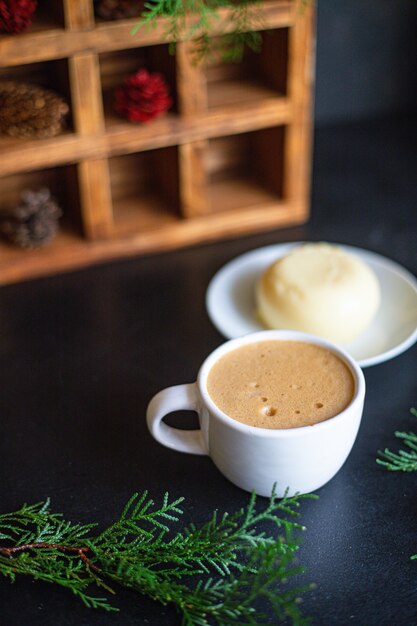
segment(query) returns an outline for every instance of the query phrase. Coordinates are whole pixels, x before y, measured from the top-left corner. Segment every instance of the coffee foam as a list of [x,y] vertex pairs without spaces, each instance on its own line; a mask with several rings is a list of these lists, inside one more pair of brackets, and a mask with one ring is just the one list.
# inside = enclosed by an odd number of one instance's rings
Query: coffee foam
[[325,348],[304,342],[292,341],[268,340],[247,344],[227,353],[214,364],[209,373],[207,381],[208,392],[215,404],[230,417],[240,422],[253,426],[272,429],[282,429],[313,425],[326,420],[340,413],[352,400],[355,388],[355,383],[349,367],[337,356]]

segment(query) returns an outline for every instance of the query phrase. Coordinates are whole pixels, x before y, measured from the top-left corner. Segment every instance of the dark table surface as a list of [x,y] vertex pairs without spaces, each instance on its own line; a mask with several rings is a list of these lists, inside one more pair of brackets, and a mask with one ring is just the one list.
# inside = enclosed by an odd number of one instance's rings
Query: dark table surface
[[[159,446],[147,432],[144,416],[149,398],[162,387],[193,380],[204,357],[224,340],[207,317],[204,301],[209,280],[222,265],[243,252],[268,244],[296,240],[324,240],[358,246],[386,255],[417,274],[417,119],[401,118],[327,127],[316,131],[312,215],[307,225],[161,255],[113,263],[70,274],[5,287],[0,290],[0,341],[1,403],[0,438],[1,512],[15,510],[24,502],[35,502],[51,496],[54,508],[75,521],[109,523],[134,491],[147,489],[157,501],[167,489],[173,497],[186,496],[185,517],[198,523],[208,518],[213,509],[232,510],[247,503],[247,494],[224,479],[208,458],[177,453]],[[416,345],[396,358],[365,370],[367,390],[363,419],[356,444],[345,465],[332,481],[318,491],[319,500],[302,502],[301,519],[306,527],[298,562],[307,567],[306,581],[315,581],[315,589],[304,596],[303,610],[315,625],[387,625],[408,626],[417,624],[417,563],[408,558],[417,551],[417,475],[388,472],[374,462],[379,448],[398,448],[394,430],[417,430],[417,420],[408,411],[417,404]],[[21,578],[12,585],[5,579],[0,580],[0,622],[2,626],[178,625],[176,612],[122,590],[116,600],[122,612],[110,614],[87,609],[65,590]]]

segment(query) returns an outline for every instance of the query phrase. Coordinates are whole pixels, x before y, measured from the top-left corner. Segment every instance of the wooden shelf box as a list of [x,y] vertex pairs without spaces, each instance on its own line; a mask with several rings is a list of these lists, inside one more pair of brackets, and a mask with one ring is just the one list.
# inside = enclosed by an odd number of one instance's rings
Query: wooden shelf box
[[[109,22],[94,19],[93,0],[44,0],[29,30],[19,35],[0,35],[0,79],[22,80],[54,89],[68,101],[71,111],[65,131],[57,137],[39,140],[0,136],[0,209],[15,205],[23,189],[49,186],[65,210],[58,237],[41,249],[21,250],[4,241],[0,241],[0,284],[67,270],[108,259],[169,249],[190,244],[301,223],[308,218],[311,157],[311,109],[314,26],[312,4],[301,10],[299,0],[265,0],[262,4],[262,52],[248,52],[240,64],[214,62],[194,65],[188,41],[177,42],[175,54],[170,54],[165,19],[160,19],[157,28],[130,34],[137,19]],[[124,77],[142,67],[163,74],[169,85],[174,104],[168,113],[145,124],[132,124],[113,111],[114,91]]]

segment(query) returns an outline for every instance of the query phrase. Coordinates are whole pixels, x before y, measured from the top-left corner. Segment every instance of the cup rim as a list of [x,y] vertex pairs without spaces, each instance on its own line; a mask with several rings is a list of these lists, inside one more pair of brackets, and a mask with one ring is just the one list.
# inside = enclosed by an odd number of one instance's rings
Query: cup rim
[[[350,417],[354,405],[364,400],[365,392],[365,381],[363,373],[357,362],[340,346],[319,336],[294,330],[277,330],[263,330],[241,336],[225,342],[210,353],[201,366],[197,378],[197,385],[202,398],[208,409],[231,428],[260,437],[276,437],[283,438],[300,436],[331,427],[335,422],[339,422]],[[209,372],[217,360],[225,354],[244,345],[257,342],[270,340],[297,341],[313,344],[328,349],[341,359],[349,367],[355,382],[355,390],[352,398],[348,406],[336,415],[323,421],[311,425],[282,429],[272,429],[248,425],[231,418],[218,407],[211,398],[207,389],[207,380]]]

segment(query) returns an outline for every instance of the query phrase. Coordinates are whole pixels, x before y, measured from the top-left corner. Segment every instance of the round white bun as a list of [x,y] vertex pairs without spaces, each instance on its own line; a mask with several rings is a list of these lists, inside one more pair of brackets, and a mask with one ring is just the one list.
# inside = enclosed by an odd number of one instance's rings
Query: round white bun
[[337,246],[324,243],[299,245],[287,255],[274,262],[262,275],[256,287],[257,314],[263,324],[269,328],[294,329],[318,335],[335,342],[349,343],[363,332],[371,322],[377,312],[380,301],[380,289],[376,275],[365,263],[352,254],[345,252]]

